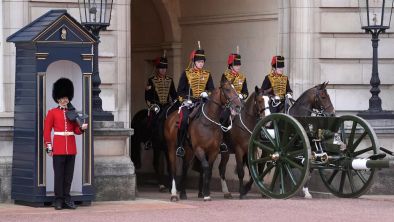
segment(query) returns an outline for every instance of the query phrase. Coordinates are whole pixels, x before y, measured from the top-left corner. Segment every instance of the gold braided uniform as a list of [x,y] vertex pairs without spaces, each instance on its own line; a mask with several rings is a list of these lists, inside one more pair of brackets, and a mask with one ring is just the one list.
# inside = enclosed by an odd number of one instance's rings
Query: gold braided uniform
[[231,70],[226,70],[224,74],[228,81],[232,83],[237,93],[239,94],[243,93],[241,91],[243,87],[243,84],[246,79],[246,77],[241,73],[237,73],[237,75],[233,75],[231,72]]
[[193,68],[189,69],[186,69],[185,71],[188,82],[190,87],[192,91],[192,93],[191,97],[195,99],[199,98],[200,94],[205,91],[206,85],[208,81],[210,74],[210,72],[204,69],[200,70],[192,69]]
[[170,101],[168,101],[168,96],[170,89],[172,81],[172,79],[166,76],[163,78],[156,76],[153,79],[152,77],[152,82],[154,85],[155,90],[158,96],[160,104],[165,104]]
[[268,76],[270,83],[275,95],[280,97],[282,99],[284,98],[286,93],[286,89],[288,78],[287,76],[283,75],[275,75],[272,73],[271,72]]

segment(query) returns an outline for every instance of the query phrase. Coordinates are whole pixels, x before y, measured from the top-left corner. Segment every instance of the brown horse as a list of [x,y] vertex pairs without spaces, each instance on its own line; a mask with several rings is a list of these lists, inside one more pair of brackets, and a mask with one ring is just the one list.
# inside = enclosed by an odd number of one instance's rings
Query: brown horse
[[[226,144],[233,149],[235,155],[236,161],[236,168],[238,176],[239,182],[239,188],[240,198],[242,198],[250,188],[253,183],[253,179],[251,177],[245,188],[243,183],[244,173],[244,167],[247,163],[248,145],[250,137],[255,126],[259,120],[265,116],[264,111],[266,110],[261,88],[260,90],[256,85],[254,92],[250,96],[246,102],[240,114],[234,120],[232,129],[228,132],[224,134],[224,139]],[[226,166],[229,159],[229,152],[221,153],[221,160],[219,166],[219,171],[221,180],[222,188],[225,198],[231,198],[231,194],[228,190],[225,178]]]
[[[194,155],[201,163],[203,178],[203,190],[204,200],[210,200],[210,191],[209,187],[212,173],[212,168],[213,164],[216,159],[220,149],[219,147],[222,140],[223,135],[222,131],[223,127],[219,122],[220,115],[223,109],[230,109],[232,118],[240,111],[242,104],[232,84],[222,77],[220,87],[215,89],[208,98],[207,102],[198,107],[199,111],[195,118],[190,123],[188,129],[188,139],[185,143],[185,155],[183,160],[182,173],[181,179],[179,185],[181,199],[187,199],[185,188],[185,183],[186,175],[192,159]],[[171,191],[171,201],[178,201],[175,176],[176,176],[176,160],[177,122],[179,115],[178,113],[172,113],[165,122],[165,137],[167,142],[168,150],[169,169],[172,188]]]
[[335,116],[335,110],[331,102],[330,97],[326,89],[328,82],[324,82],[313,87],[304,92],[294,103],[290,108],[288,112],[289,115],[297,117],[298,116],[311,116],[313,113],[319,116]]

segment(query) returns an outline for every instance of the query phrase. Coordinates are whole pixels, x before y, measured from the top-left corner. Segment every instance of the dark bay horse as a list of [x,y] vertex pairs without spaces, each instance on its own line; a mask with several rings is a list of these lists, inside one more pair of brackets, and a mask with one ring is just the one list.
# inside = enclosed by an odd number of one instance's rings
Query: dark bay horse
[[[236,163],[236,168],[238,176],[239,182],[239,188],[240,198],[242,198],[250,188],[253,183],[253,179],[251,177],[245,188],[243,183],[244,173],[244,167],[247,162],[248,146],[250,137],[255,126],[259,120],[265,116],[264,112],[266,110],[262,92],[263,91],[256,86],[254,91],[249,97],[240,113],[234,120],[232,129],[228,132],[224,134],[224,140],[227,145],[232,148],[235,155]],[[229,152],[221,153],[221,160],[219,166],[219,171],[221,180],[222,188],[225,198],[231,198],[231,194],[228,190],[225,178],[226,166],[229,159]]]
[[[296,117],[310,116],[314,114],[318,116],[335,116],[335,110],[333,106],[329,94],[327,93],[326,86],[328,85],[328,81],[313,87],[303,93],[294,103],[290,108],[288,112],[289,115]],[[313,198],[309,191],[308,187],[308,182],[310,177],[303,188],[304,198]]]
[[[223,135],[222,130],[222,125],[218,122],[223,109],[230,109],[232,118],[239,112],[242,106],[241,102],[233,86],[227,79],[222,77],[219,88],[214,89],[208,98],[207,102],[198,107],[199,112],[189,124],[188,131],[188,138],[184,145],[186,153],[183,159],[182,174],[179,185],[180,195],[180,199],[187,199],[185,188],[185,181],[187,172],[191,161],[194,156],[201,162],[201,166],[203,178],[203,190],[204,200],[211,200],[209,187],[212,174],[212,166],[218,155]],[[172,186],[171,193],[171,201],[176,201],[178,200],[175,176],[176,176],[176,162],[177,158],[175,152],[176,152],[177,130],[178,130],[177,123],[179,119],[179,114],[175,112],[169,116],[165,123],[165,137],[167,142],[170,177]]]
[[130,140],[130,157],[135,166],[136,169],[140,169],[142,164],[141,163],[141,144],[145,145],[149,142],[151,142],[151,147],[153,151],[153,166],[159,187],[159,191],[163,192],[167,190],[165,186],[168,184],[166,179],[164,179],[164,162],[169,162],[164,160],[167,156],[167,149],[164,137],[164,122],[168,114],[172,112],[177,108],[178,104],[169,104],[163,107],[158,114],[155,114],[153,109],[151,110],[147,109],[143,109],[137,112],[133,117],[130,127],[134,129],[134,134]]
[[305,91],[294,103],[289,109],[288,114],[295,117],[310,116],[314,113],[314,114],[322,116],[335,116],[335,110],[331,102],[330,96],[327,92],[326,87],[328,85],[328,81],[313,87]]

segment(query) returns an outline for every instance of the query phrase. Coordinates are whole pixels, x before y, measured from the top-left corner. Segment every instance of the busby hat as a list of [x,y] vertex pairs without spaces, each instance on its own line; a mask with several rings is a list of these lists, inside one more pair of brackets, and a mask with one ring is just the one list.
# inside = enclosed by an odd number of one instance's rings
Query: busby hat
[[158,57],[155,61],[156,68],[161,69],[167,69],[168,67],[168,59],[164,57]]
[[229,66],[240,65],[241,65],[241,55],[239,54],[233,53],[229,55],[228,60],[227,62]]
[[206,61],[205,54],[204,50],[202,49],[196,49],[198,50],[193,50],[190,56],[190,60],[194,62],[197,61],[201,60]]
[[271,64],[273,68],[284,68],[284,57],[282,56],[273,56],[272,59]]
[[52,96],[55,102],[58,103],[58,99],[65,97],[67,97],[69,100],[70,102],[73,98],[74,94],[74,89],[72,81],[66,78],[59,78],[53,85],[52,92]]

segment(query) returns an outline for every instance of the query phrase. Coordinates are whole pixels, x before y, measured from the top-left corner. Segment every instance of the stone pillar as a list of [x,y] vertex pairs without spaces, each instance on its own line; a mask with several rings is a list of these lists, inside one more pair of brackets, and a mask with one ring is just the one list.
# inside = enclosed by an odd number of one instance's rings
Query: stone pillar
[[96,190],[96,201],[121,200],[130,200],[135,199],[136,191],[136,176],[134,166],[129,157],[129,138],[133,133],[133,129],[125,128],[123,122],[98,121],[93,122],[94,136],[94,181],[93,183]]
[[[3,77],[4,70],[3,67],[3,43],[4,45],[3,38],[3,16],[0,16],[0,112],[2,112],[5,110],[4,107],[4,98]],[[0,1],[0,14],[3,15],[3,1]]]
[[318,66],[316,65],[317,59],[316,55],[314,54],[316,38],[317,34],[315,34],[315,24],[317,16],[315,12],[316,10],[314,1],[302,0],[292,1],[294,0],[281,0],[279,7],[279,53],[284,55],[286,59],[286,72],[290,78],[290,84],[294,92],[296,98],[301,95],[302,92],[319,83],[320,79],[318,71]]
[[0,117],[0,147],[1,147],[0,152],[0,202],[9,202],[11,199],[11,181],[12,161],[12,154],[13,130],[11,126],[1,126],[1,124],[6,124]]

